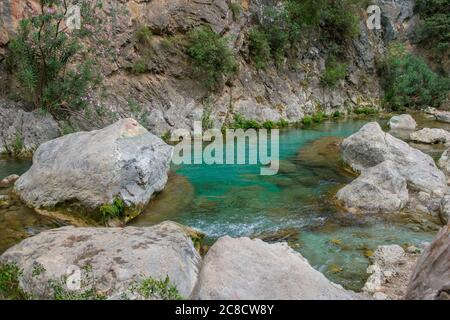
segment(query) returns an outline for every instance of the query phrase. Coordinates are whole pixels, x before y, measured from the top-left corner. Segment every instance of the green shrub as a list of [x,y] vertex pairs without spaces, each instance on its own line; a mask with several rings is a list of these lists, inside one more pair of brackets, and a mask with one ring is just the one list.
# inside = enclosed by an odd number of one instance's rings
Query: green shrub
[[420,16],[423,22],[416,30],[417,39],[420,44],[426,47],[436,48],[442,51],[450,49],[450,1],[444,0],[417,0],[415,10]]
[[157,280],[150,277],[140,281],[140,282],[133,285],[131,289],[132,292],[136,292],[142,296],[146,299],[171,300],[182,300],[183,298],[179,292],[175,285],[171,284],[170,280],[168,276],[163,280]]
[[7,300],[23,300],[28,298],[28,296],[20,287],[19,283],[19,279],[22,274],[22,270],[12,263],[0,263],[0,299]]
[[198,27],[189,32],[189,41],[187,49],[187,52],[194,62],[194,67],[197,74],[204,78],[204,83],[207,88],[211,89],[217,86],[224,77],[228,77],[236,73],[237,69],[237,65],[233,53],[229,47],[227,38],[222,37],[208,27]]
[[267,121],[265,121],[262,125],[263,128],[269,130],[277,128],[277,126],[273,121],[269,120]]
[[356,107],[353,112],[358,115],[373,115],[378,113],[377,109],[369,107]]
[[309,126],[313,124],[313,118],[310,116],[306,116],[304,117],[303,117],[302,121],[301,121],[304,126]]
[[335,58],[329,58],[326,64],[326,68],[324,72],[321,77],[321,81],[323,85],[330,87],[335,87],[338,83],[339,81],[344,79],[347,75],[347,64],[343,63],[337,62]]
[[147,65],[143,59],[137,61],[132,65],[131,69],[132,73],[136,74],[140,74],[144,73],[148,71]]
[[289,126],[289,122],[284,119],[280,119],[277,123],[276,126],[281,129],[283,128],[287,128]]
[[341,117],[342,115],[342,113],[338,110],[336,110],[333,114],[333,118],[337,118],[336,119]]
[[153,34],[149,27],[145,26],[141,26],[136,30],[135,35],[136,39],[142,44],[146,45],[150,44]]
[[320,111],[316,113],[315,113],[312,118],[313,122],[317,123],[321,123],[326,119],[326,115],[322,112]]
[[[76,36],[67,34],[62,23],[65,18],[63,13],[52,13],[44,12],[31,18],[21,20],[17,36],[11,40],[8,46],[8,59],[11,71],[20,85],[21,98],[25,101],[30,103],[36,108],[42,108],[50,113],[58,119],[65,119],[78,110],[83,108],[88,104],[86,96],[90,86],[94,84],[98,78],[94,76],[92,64],[87,60],[76,67],[68,67],[79,50],[78,40]],[[51,1],[58,6],[63,6],[67,5],[59,0]]]
[[255,64],[256,68],[261,69],[265,69],[267,65],[268,61],[270,61],[271,57],[271,49],[265,32],[261,30],[257,29],[252,29],[249,34],[249,48],[250,56],[252,60]]
[[262,128],[261,124],[257,121],[252,119],[247,119],[241,115],[239,114],[235,114],[233,123],[230,124],[229,128],[232,129],[243,129],[245,130],[253,128],[254,129],[258,129]]
[[386,58],[381,64],[380,70],[383,81],[382,84],[385,91],[384,101],[386,105],[394,110],[398,110],[405,108],[419,109],[428,106],[438,107],[447,96],[450,89],[450,82],[448,78],[440,76],[433,72],[423,60],[406,51],[402,45],[395,44],[390,48]]
[[106,222],[112,219],[120,218],[124,216],[125,210],[125,205],[122,199],[115,197],[112,204],[105,204],[100,207],[100,211],[103,221]]

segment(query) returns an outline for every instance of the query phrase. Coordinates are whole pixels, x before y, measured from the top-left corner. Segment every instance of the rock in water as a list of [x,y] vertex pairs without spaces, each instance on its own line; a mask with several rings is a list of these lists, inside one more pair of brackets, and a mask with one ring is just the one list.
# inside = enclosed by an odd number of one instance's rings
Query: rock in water
[[363,210],[368,213],[389,212],[397,212],[404,208],[408,201],[408,192],[406,179],[401,176],[398,171],[395,164],[392,161],[388,160],[376,166],[368,169],[361,174],[358,178],[351,183],[340,190],[337,194],[337,198],[344,203],[345,207],[351,210]]
[[219,299],[229,300],[234,299],[264,300],[281,299],[294,299],[298,300],[309,299],[357,299],[358,296],[329,281],[325,276],[311,267],[306,259],[292,249],[285,243],[269,244],[257,239],[242,238],[234,239],[227,236],[218,240],[209,250],[203,262],[197,285],[193,293],[193,298],[202,300]]
[[410,279],[406,296],[406,299],[415,300],[450,300],[450,228],[447,226],[440,230],[434,241],[428,246],[420,257],[416,265],[413,273]]
[[424,128],[424,129],[411,133],[410,137],[412,141],[428,144],[434,144],[441,143],[446,144],[450,143],[450,134],[447,130],[435,128]]
[[89,132],[81,132],[68,135],[42,144],[34,154],[32,167],[15,182],[15,190],[22,200],[31,207],[45,209],[68,205],[88,211],[98,212],[101,205],[111,205],[118,198],[122,200],[126,207],[127,220],[138,214],[149,201],[154,193],[162,190],[167,182],[167,174],[172,153],[172,147],[165,143],[159,138],[150,133],[136,121],[132,119],[123,119],[103,129]]
[[[433,159],[429,156],[387,133],[383,132],[378,123],[374,122],[365,125],[356,133],[344,140],[341,148],[344,161],[350,165],[354,170],[362,172],[362,178],[351,183],[361,185],[362,181],[365,187],[362,192],[351,194],[347,192],[340,193],[340,200],[354,204],[361,203],[363,209],[370,205],[376,211],[383,211],[387,209],[394,209],[395,205],[390,204],[386,207],[382,203],[364,204],[365,201],[371,201],[370,190],[374,190],[378,200],[385,199],[392,199],[391,193],[396,192],[395,197],[404,201],[404,189],[399,187],[398,180],[393,178],[395,169],[401,177],[406,180],[409,197],[408,204],[415,208],[420,207],[433,212],[439,209],[439,203],[446,192],[447,186],[445,175],[437,167]],[[389,180],[378,186],[376,182],[387,177],[378,170],[368,170],[386,161],[391,161],[390,165],[384,165],[389,168],[390,176]],[[351,190],[357,190],[356,186],[350,186]],[[342,195],[348,195],[345,199]],[[357,195],[361,196],[358,200]]]
[[0,181],[0,188],[7,188],[12,186],[19,178],[19,176],[15,174],[13,174],[6,177],[1,180]]
[[405,114],[401,115],[395,116],[390,119],[388,124],[391,130],[415,130],[417,126],[416,122],[412,116],[408,114]]
[[[81,294],[90,290],[109,298],[123,298],[126,294],[138,298],[159,298],[157,297],[139,297],[140,292],[132,290],[133,286],[138,286],[145,279],[164,279],[168,276],[171,284],[175,286],[182,297],[188,298],[197,280],[201,259],[189,235],[196,231],[171,222],[165,222],[155,226],[143,228],[132,227],[120,228],[83,228],[65,227],[44,232],[23,241],[5,252],[0,258],[0,262],[14,264],[23,271],[19,279],[21,288],[26,292],[38,298],[53,300],[56,288],[72,294]],[[74,281],[78,269],[81,277],[81,287],[67,288],[65,277],[71,276]]]

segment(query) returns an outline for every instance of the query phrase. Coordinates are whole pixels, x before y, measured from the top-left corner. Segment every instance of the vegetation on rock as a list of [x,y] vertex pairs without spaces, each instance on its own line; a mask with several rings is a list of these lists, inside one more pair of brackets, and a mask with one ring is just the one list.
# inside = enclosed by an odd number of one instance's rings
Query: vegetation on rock
[[384,103],[393,110],[400,110],[405,108],[418,109],[430,106],[437,107],[442,103],[447,96],[450,89],[450,82],[449,78],[440,76],[431,70],[424,60],[410,53],[400,44],[393,44],[390,48],[386,57],[382,62],[380,66],[380,71],[383,81],[383,87],[385,91]]
[[189,34],[189,42],[187,48],[188,55],[192,58],[195,72],[202,79],[204,84],[209,90],[217,87],[223,79],[232,76],[237,70],[238,66],[232,51],[228,44],[228,40],[226,37],[222,37],[211,29],[210,27],[202,26],[191,30]]
[[[62,23],[68,8],[65,1],[41,0],[41,11],[39,15],[26,19],[21,20],[17,36],[9,44],[8,62],[10,70],[20,85],[21,98],[31,104],[36,108],[41,108],[49,112],[56,118],[66,118],[78,110],[83,109],[86,105],[86,95],[90,88],[96,81],[92,64],[88,61],[83,62],[72,68],[68,66],[74,62],[80,47],[75,34],[71,34],[64,28]],[[54,4],[63,8],[63,12],[49,10]]]

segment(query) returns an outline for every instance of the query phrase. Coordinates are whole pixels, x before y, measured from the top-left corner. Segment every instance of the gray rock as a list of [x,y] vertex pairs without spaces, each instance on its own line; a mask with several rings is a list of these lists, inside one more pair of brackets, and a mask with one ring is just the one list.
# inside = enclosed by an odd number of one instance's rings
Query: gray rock
[[149,132],[133,119],[122,119],[114,124],[100,130],[70,134],[43,144],[37,150],[34,155],[32,167],[15,182],[15,191],[28,206],[36,208],[52,208],[58,205],[70,204],[75,207],[80,207],[89,211],[94,211],[104,204],[111,204],[116,197],[122,199],[127,207],[132,209],[126,220],[139,213],[144,206],[149,202],[154,193],[162,190],[167,182],[167,176],[173,148],[169,146],[160,139]]
[[435,128],[424,128],[424,129],[411,133],[410,137],[412,141],[428,144],[434,144],[441,143],[446,144],[450,142],[450,134],[447,130]]
[[4,188],[13,186],[13,185],[19,178],[19,176],[14,174],[13,174],[6,177],[1,180],[0,181],[0,188]]
[[193,298],[202,300],[217,299],[248,299],[253,300],[294,299],[298,300],[309,299],[356,299],[358,296],[329,281],[325,276],[311,267],[306,259],[292,249],[285,243],[269,244],[258,239],[254,240],[247,238],[233,239],[229,237],[223,237],[218,240],[209,250],[203,262],[197,285],[193,293]]
[[450,123],[450,112],[448,111],[446,111],[436,110],[434,114],[437,120],[441,122]]
[[388,124],[391,130],[415,130],[417,126],[416,122],[412,116],[408,114],[405,114],[401,115],[395,116],[390,119]]
[[426,247],[423,253],[420,257],[415,267],[409,282],[406,299],[413,300],[450,300],[450,231],[449,226],[445,226],[440,231],[430,246]]
[[368,267],[367,271],[370,275],[362,290],[364,292],[374,297],[374,299],[381,300],[393,299],[396,300],[401,299],[405,296],[409,277],[417,260],[418,256],[414,253],[407,253],[398,245],[384,245],[377,248],[371,258],[372,264]]
[[341,147],[343,159],[347,163],[355,170],[360,172],[377,165],[387,160],[394,162],[401,175],[406,179],[408,186],[408,190],[421,191],[425,192],[435,197],[441,198],[445,193],[447,188],[445,176],[437,167],[432,158],[402,141],[383,131],[378,123],[373,122],[365,125],[356,133],[344,140]]
[[48,114],[43,116],[39,111],[27,112],[22,109],[20,105],[0,98],[0,153],[11,153],[17,156],[30,156],[39,145],[45,142],[60,136],[60,130],[57,122]]
[[[66,227],[46,231],[25,240],[8,250],[0,257],[0,261],[4,263],[13,263],[23,270],[20,280],[20,287],[26,292],[38,298],[47,299],[53,298],[55,284],[66,292],[71,293],[82,293],[91,289],[107,298],[123,298],[134,292],[131,288],[142,280],[150,277],[156,280],[165,279],[167,275],[183,297],[189,297],[197,280],[201,259],[192,242],[190,235],[196,231],[171,222],[165,222],[155,226],[143,228],[130,227],[122,228],[82,228]],[[77,284],[76,271],[80,272],[81,288],[69,286],[67,281],[75,280]]]
[[445,225],[449,224],[450,220],[450,195],[447,195],[443,197],[440,204],[440,213],[439,215],[442,223]]
[[338,200],[342,202],[346,208],[353,211],[357,210],[361,210],[368,213],[391,212],[397,212],[404,208],[409,199],[407,187],[407,182],[405,178],[401,176],[394,162],[388,160],[376,166],[366,170],[356,179],[348,185],[341,189],[337,194]]
[[439,167],[444,173],[447,177],[448,180],[450,177],[450,149],[447,149],[442,155],[438,162],[438,165]]

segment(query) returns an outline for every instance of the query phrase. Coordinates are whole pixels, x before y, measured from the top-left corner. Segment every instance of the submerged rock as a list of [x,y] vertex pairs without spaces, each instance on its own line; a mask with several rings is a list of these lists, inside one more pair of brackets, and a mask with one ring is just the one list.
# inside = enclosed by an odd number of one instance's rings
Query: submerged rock
[[369,213],[388,212],[397,212],[404,208],[408,201],[408,197],[407,182],[405,178],[400,175],[394,162],[389,160],[366,170],[355,180],[350,184],[341,189],[337,194],[338,200],[342,201],[345,207],[351,210],[362,210]]
[[[439,210],[439,203],[447,190],[447,185],[444,173],[439,170],[431,157],[412,147],[382,130],[378,123],[374,122],[365,125],[356,133],[344,140],[342,144],[342,154],[345,162],[349,164],[354,170],[362,172],[361,178],[353,181],[347,189],[339,193],[339,199],[345,203],[347,202],[360,209],[371,208],[371,211],[385,211],[392,212],[398,203],[401,203],[400,209],[405,206],[404,200],[405,196],[404,190],[397,175],[406,181],[409,198],[407,202],[409,207],[414,210],[420,208],[432,212]],[[390,163],[376,169],[369,169],[390,160]],[[389,167],[388,174],[381,172]],[[356,189],[364,184],[362,191]],[[383,204],[384,200],[388,200],[388,205]],[[355,193],[349,192],[351,189]],[[368,204],[365,202],[373,202]]]
[[[41,299],[52,299],[58,290],[73,294],[80,294],[92,291],[107,298],[123,298],[129,294],[134,294],[133,285],[139,287],[140,281],[151,278],[157,280],[169,277],[171,283],[175,286],[182,297],[189,297],[197,280],[201,259],[189,236],[196,231],[172,222],[165,222],[155,226],[143,228],[130,227],[122,228],[83,228],[65,227],[44,232],[23,241],[5,252],[0,258],[0,262],[14,264],[24,271],[20,277],[20,287],[27,293]],[[67,279],[75,281],[75,287],[71,290],[70,283]]]
[[404,114],[396,116],[395,116],[390,119],[388,124],[391,130],[415,130],[417,126],[416,122],[412,116],[408,114]]
[[428,144],[438,144],[436,143],[448,144],[450,141],[450,134],[447,130],[436,128],[424,128],[424,129],[411,133],[410,138],[413,141]]
[[449,226],[444,226],[440,231],[432,243],[424,251],[417,263],[411,276],[406,295],[406,299],[417,300],[450,300],[450,230]]
[[[131,208],[127,213],[126,220],[138,214],[150,200],[154,193],[162,190],[167,182],[167,174],[173,148],[149,132],[133,119],[123,119],[101,130],[71,134],[42,144],[35,153],[32,167],[15,182],[15,190],[22,200],[31,207],[38,208],[51,209],[58,205],[79,208],[83,210],[97,212],[102,205],[113,205],[116,199],[122,200],[126,208]],[[94,218],[100,218],[98,214]]]
[[193,298],[202,300],[217,299],[244,299],[257,300],[290,299],[302,300],[307,299],[357,299],[359,296],[331,282],[322,274],[311,267],[306,259],[292,249],[285,243],[269,244],[257,239],[242,238],[234,239],[227,236],[218,240],[209,250],[203,262],[197,285],[193,293]]
[[403,299],[406,293],[408,281],[418,257],[417,253],[408,253],[403,250],[403,248],[397,245],[386,245],[384,246],[379,246],[371,258],[372,264],[368,267],[367,272],[371,274],[363,288],[362,291],[371,295],[376,299],[381,300],[393,299],[394,300]]

